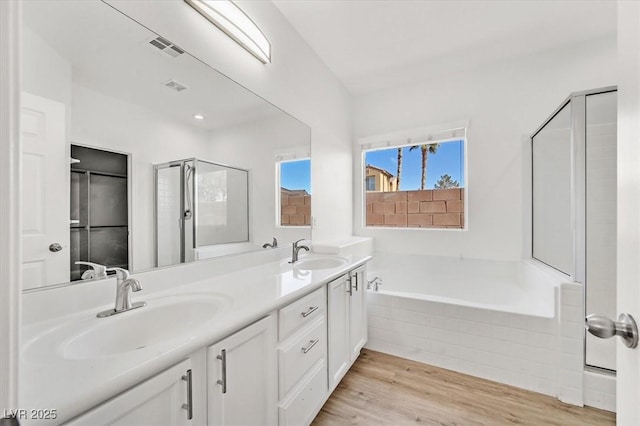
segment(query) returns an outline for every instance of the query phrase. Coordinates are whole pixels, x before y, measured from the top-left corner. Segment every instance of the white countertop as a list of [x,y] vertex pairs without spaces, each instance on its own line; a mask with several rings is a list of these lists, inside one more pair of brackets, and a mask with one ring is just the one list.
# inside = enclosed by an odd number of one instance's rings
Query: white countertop
[[[97,319],[96,315],[100,310],[112,308],[112,303],[100,307],[92,306],[82,311],[30,323],[22,329],[22,346],[20,376],[20,409],[57,409],[57,420],[23,420],[21,424],[59,424],[72,418],[184,359],[197,350],[214,343],[307,294],[354,268],[366,263],[372,257],[347,255],[348,264],[335,268],[311,271],[297,271],[286,265],[286,260],[279,260],[233,272],[219,274],[172,287],[160,286],[153,292],[153,283],[149,282],[157,274],[134,274],[145,290],[132,294],[133,301],[146,301],[150,306],[189,295],[196,295],[203,298],[212,297],[222,301],[220,310],[209,320],[190,328],[188,332],[159,344],[111,356],[103,356],[84,359],[68,359],[55,351],[67,330],[70,334],[92,322],[104,322],[117,317],[124,319],[128,314],[133,318],[135,311],[123,313],[113,317]],[[28,297],[23,303],[30,303]]]

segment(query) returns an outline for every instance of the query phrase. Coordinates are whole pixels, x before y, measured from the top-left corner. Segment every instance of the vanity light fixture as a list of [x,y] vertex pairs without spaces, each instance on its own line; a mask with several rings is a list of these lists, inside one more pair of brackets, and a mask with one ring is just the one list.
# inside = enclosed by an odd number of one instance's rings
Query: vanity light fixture
[[257,25],[231,0],[183,0],[208,20],[220,29],[258,59],[264,64],[271,62],[271,45],[267,38]]
[[205,119],[204,115],[200,114],[194,114],[193,117],[194,119],[199,120],[203,120]]

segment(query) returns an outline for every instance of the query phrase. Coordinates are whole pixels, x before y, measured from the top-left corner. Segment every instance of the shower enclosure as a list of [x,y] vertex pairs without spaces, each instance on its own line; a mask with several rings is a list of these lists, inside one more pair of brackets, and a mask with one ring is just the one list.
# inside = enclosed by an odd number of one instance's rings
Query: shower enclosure
[[[616,302],[616,173],[617,95],[615,86],[571,94],[532,136],[532,222],[533,226],[532,249],[533,257],[564,273],[585,286],[585,312],[617,317]],[[585,346],[585,366],[615,372],[616,342],[612,339],[598,339],[586,333]]]
[[172,161],[154,166],[155,195],[156,245],[156,266],[164,266],[197,260],[199,250],[215,245],[244,242],[249,242],[248,171],[195,158]]

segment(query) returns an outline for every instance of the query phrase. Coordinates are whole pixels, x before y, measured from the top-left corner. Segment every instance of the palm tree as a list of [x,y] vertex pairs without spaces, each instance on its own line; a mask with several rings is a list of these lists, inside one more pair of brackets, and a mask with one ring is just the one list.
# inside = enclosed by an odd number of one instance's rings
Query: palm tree
[[421,149],[422,161],[421,170],[422,174],[421,181],[421,190],[424,190],[426,186],[428,156],[429,153],[435,155],[440,145],[439,143],[435,143],[431,144],[427,144],[411,146],[409,151],[419,148]]
[[400,191],[400,183],[402,168],[402,162],[403,156],[402,147],[400,147],[399,149],[398,147],[397,158],[397,170],[396,191]]

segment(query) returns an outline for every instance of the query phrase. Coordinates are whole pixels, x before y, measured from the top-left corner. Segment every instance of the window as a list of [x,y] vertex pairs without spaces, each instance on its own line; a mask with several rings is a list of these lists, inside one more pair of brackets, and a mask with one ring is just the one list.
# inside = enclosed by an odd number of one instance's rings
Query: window
[[279,198],[277,205],[278,212],[277,221],[279,226],[311,226],[311,188],[310,190],[311,178],[310,160],[309,158],[284,161],[276,163],[278,184],[279,191],[277,191]]
[[438,228],[465,229],[465,159],[466,141],[463,136],[449,139],[435,140],[431,138],[421,143],[412,143],[390,147],[367,149],[363,150],[365,189],[365,223],[367,227]]
[[376,190],[375,181],[375,176],[368,176],[370,175],[366,176],[366,190],[369,191],[374,191]]

